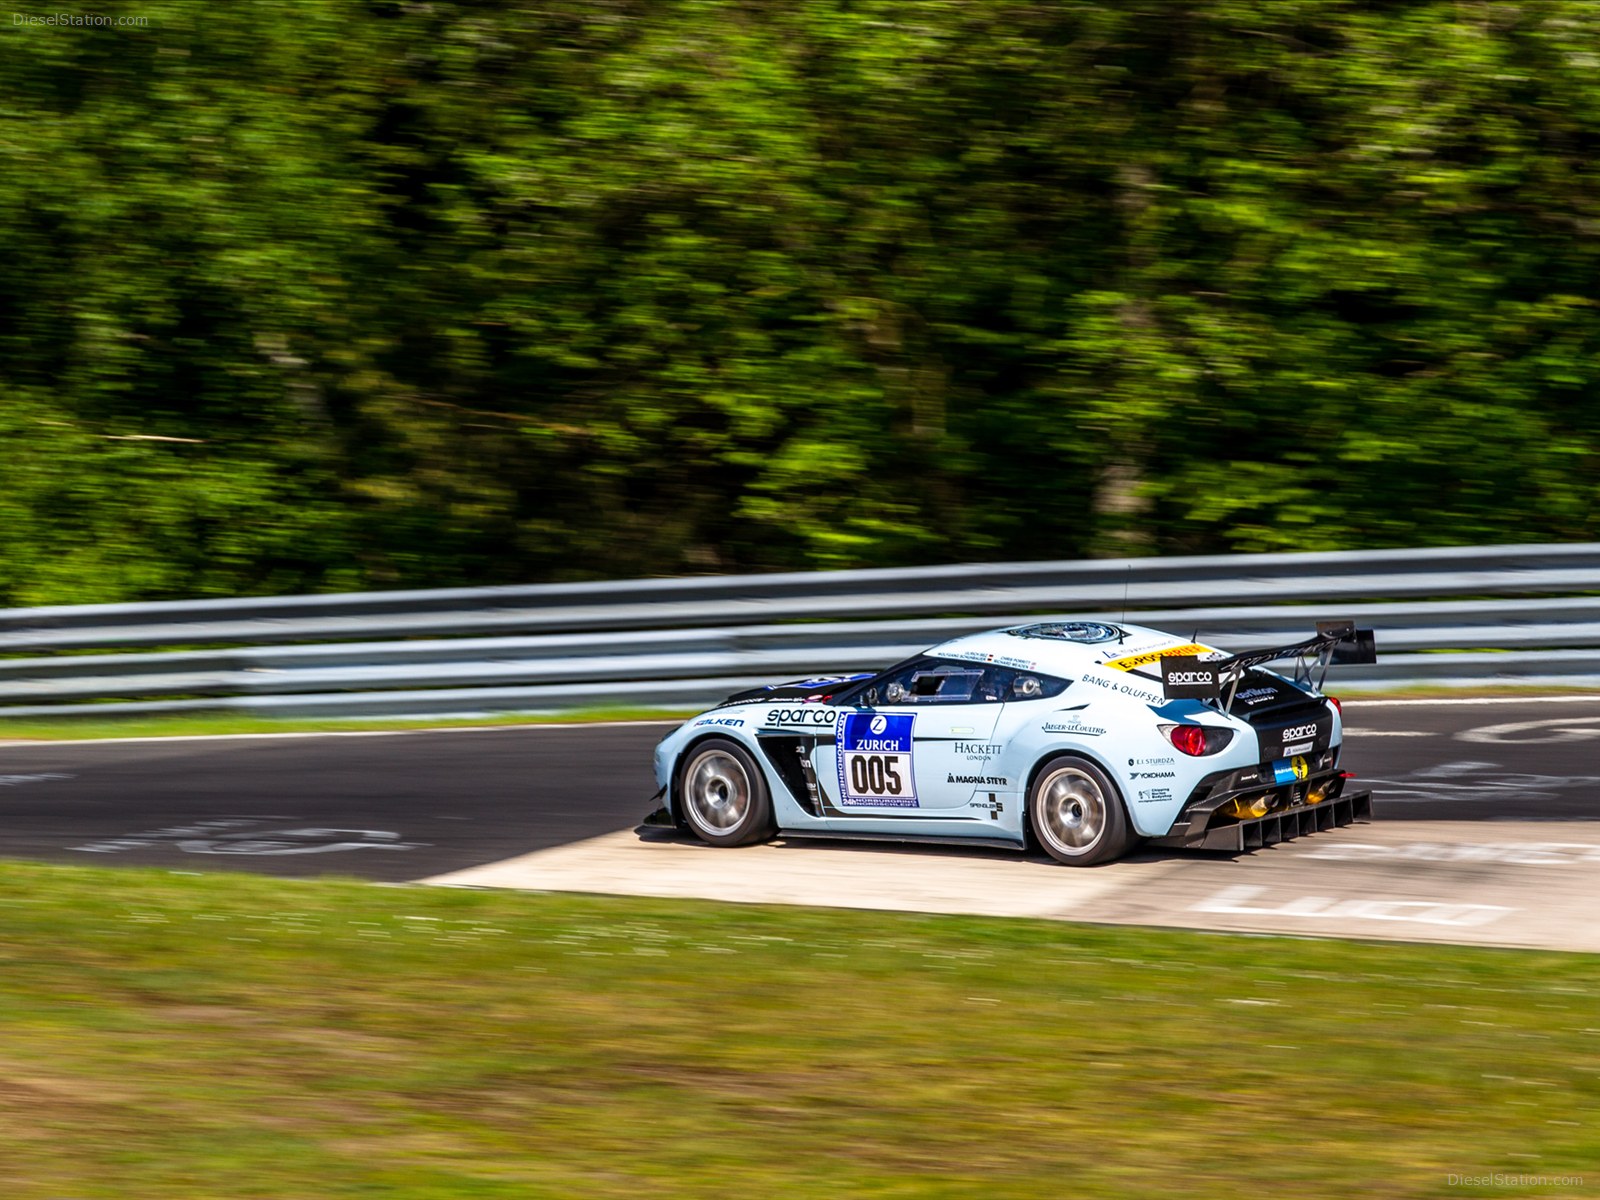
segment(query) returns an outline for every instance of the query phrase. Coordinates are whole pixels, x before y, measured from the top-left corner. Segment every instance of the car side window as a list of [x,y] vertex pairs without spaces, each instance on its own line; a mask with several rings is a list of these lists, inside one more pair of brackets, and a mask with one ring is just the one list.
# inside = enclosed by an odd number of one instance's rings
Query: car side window
[[860,700],[868,706],[891,705],[936,705],[970,703],[1001,703],[1054,696],[1065,690],[1068,681],[1010,668],[930,658],[923,658],[903,665],[865,690]]
[[1023,701],[1047,698],[1060,695],[1069,685],[1069,681],[1035,672],[1004,668],[993,668],[994,675],[993,688],[1007,701]]

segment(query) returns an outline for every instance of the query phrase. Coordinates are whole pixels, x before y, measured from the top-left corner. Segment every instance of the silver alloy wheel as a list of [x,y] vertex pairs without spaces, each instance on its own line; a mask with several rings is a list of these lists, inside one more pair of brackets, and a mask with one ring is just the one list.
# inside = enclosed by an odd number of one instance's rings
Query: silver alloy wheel
[[717,749],[707,749],[693,758],[684,774],[684,796],[689,817],[696,824],[713,833],[727,833],[737,828],[750,812],[752,793],[751,783],[742,763],[732,755]]
[[1076,856],[1086,854],[1096,846],[1105,832],[1108,821],[1107,800],[1100,786],[1092,776],[1077,767],[1066,766],[1053,771],[1039,786],[1035,829],[1063,855]]

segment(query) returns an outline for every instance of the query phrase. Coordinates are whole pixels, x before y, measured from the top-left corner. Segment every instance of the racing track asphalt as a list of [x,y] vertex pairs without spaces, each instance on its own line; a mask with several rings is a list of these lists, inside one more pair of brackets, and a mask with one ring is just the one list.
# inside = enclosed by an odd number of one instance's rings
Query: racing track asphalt
[[[628,829],[651,808],[650,750],[671,725],[656,724],[520,727],[395,733],[0,744],[0,856],[63,862],[245,870],[290,876],[347,875],[385,881],[418,880]],[[1346,766],[1373,787],[1380,818],[1435,821],[1600,820],[1600,697],[1549,702],[1353,702],[1346,707]]]

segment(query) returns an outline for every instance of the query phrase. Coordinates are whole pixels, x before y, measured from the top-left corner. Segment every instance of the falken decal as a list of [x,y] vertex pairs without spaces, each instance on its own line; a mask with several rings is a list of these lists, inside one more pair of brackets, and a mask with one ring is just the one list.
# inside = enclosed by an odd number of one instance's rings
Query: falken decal
[[916,714],[847,713],[839,715],[836,736],[839,793],[841,806],[919,808],[913,771],[913,728]]

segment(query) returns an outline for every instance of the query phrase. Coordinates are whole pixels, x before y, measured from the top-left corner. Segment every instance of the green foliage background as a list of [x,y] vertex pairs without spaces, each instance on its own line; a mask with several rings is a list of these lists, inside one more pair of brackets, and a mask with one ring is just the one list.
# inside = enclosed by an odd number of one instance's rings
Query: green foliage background
[[1507,3],[1328,0],[539,0],[452,2],[105,0],[93,12],[147,18],[145,28],[18,27],[0,30],[0,601],[15,604],[929,561],[1587,539],[1599,536],[1600,412],[1600,7],[1583,0]]

